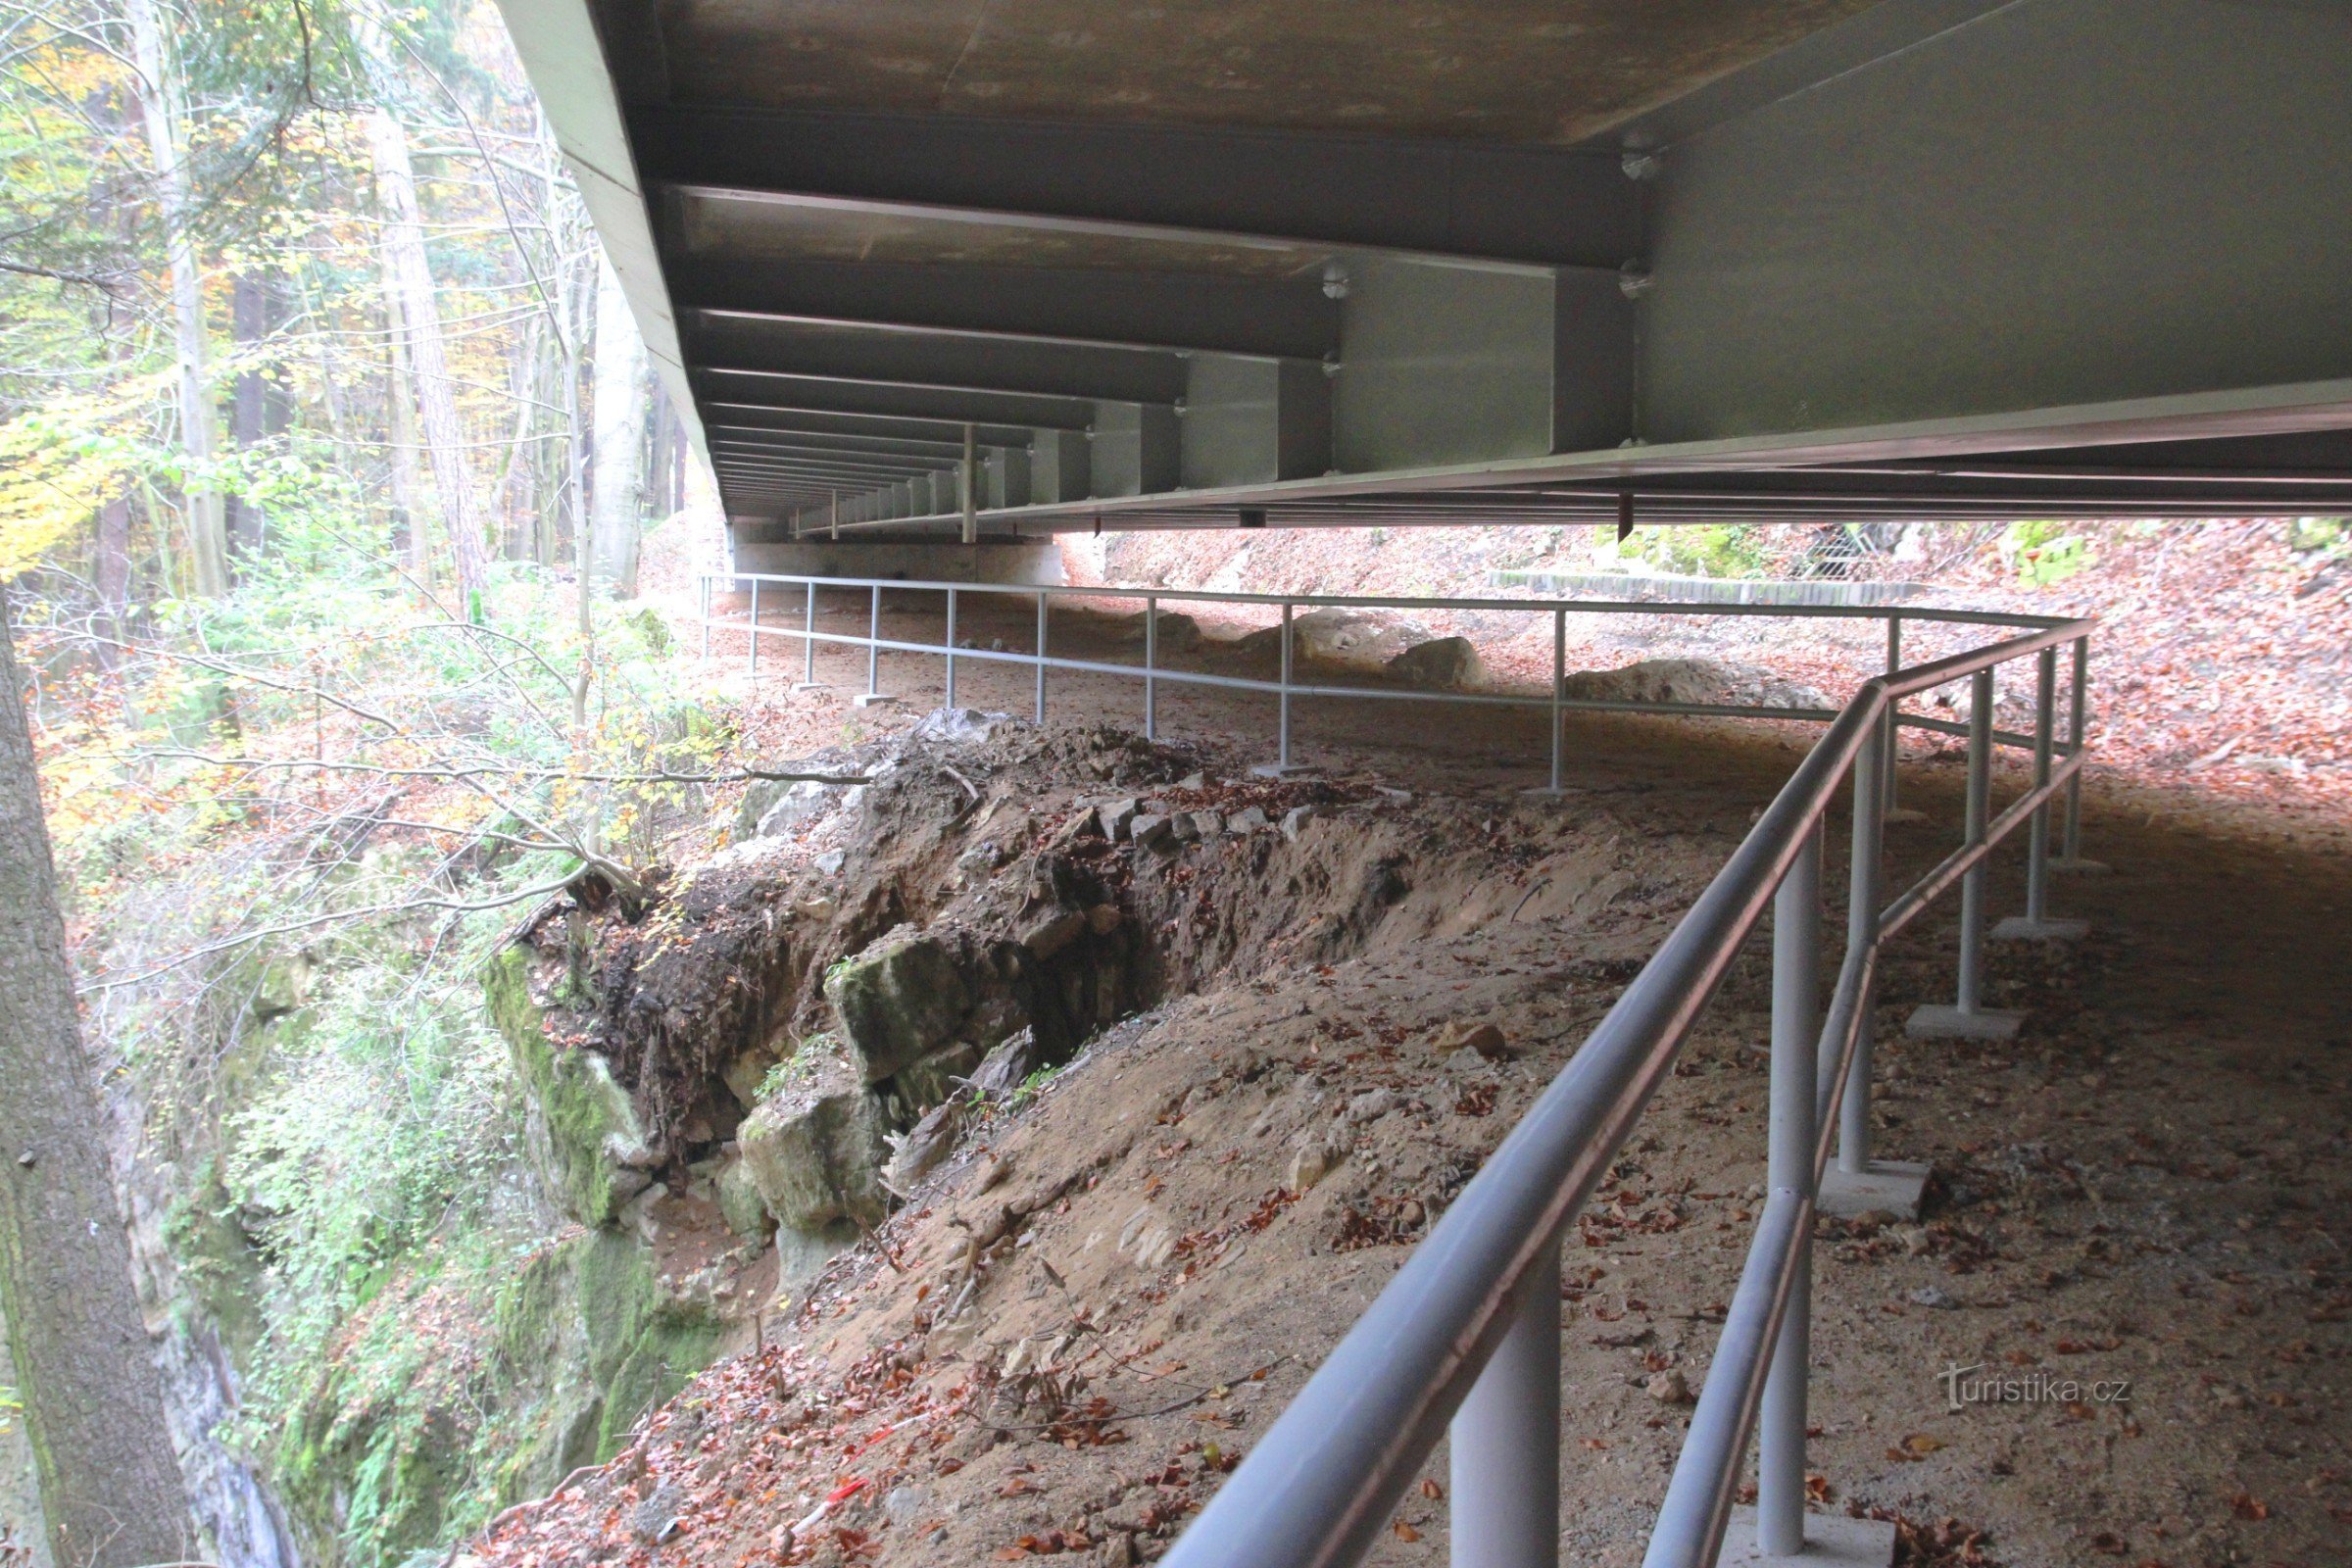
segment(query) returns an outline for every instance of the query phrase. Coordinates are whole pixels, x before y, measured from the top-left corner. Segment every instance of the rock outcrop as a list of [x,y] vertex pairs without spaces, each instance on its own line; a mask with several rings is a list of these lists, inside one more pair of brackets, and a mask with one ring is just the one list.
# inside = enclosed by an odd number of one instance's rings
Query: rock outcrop
[[1720,660],[1690,658],[1674,658],[1643,661],[1612,670],[1576,672],[1565,676],[1564,695],[1577,700],[1792,709],[1834,709],[1840,706],[1816,688],[1779,676],[1759,667]]

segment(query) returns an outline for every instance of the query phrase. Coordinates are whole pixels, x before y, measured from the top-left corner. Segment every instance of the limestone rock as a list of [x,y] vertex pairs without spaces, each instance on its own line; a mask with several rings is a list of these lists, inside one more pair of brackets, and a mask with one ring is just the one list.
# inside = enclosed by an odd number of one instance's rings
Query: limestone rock
[[[1427,629],[1410,621],[1381,612],[1323,607],[1295,616],[1292,625],[1294,661],[1366,669],[1378,668],[1427,635]],[[1257,662],[1279,666],[1281,628],[1277,625],[1247,634],[1235,644],[1236,652]]]
[[1021,935],[1021,944],[1032,956],[1041,960],[1050,959],[1064,949],[1088,928],[1088,919],[1084,912],[1055,910],[1042,918]]
[[1455,1020],[1442,1027],[1433,1039],[1433,1053],[1447,1057],[1465,1049],[1490,1061],[1507,1060],[1509,1053],[1505,1038],[1499,1029],[1492,1023]]
[[954,1149],[962,1128],[962,1111],[958,1102],[951,1102],[934,1106],[908,1133],[896,1140],[896,1149],[883,1179],[892,1192],[904,1196],[944,1161]]
[[1309,804],[1292,808],[1284,816],[1281,823],[1281,832],[1286,840],[1296,842],[1308,824],[1315,820],[1320,814],[1317,808]]
[[824,991],[848,1040],[859,1057],[868,1083],[886,1079],[948,1040],[969,1006],[970,997],[958,966],[942,942],[903,926],[880,939],[858,956],[835,965],[825,978]]
[[1614,670],[1575,672],[1564,677],[1564,695],[1578,700],[1789,708],[1834,708],[1838,706],[1819,690],[1753,666],[1721,660],[1679,658],[1642,661]]
[[1681,1371],[1670,1369],[1653,1374],[1646,1382],[1645,1391],[1650,1397],[1662,1403],[1678,1405],[1692,1402],[1686,1377]]
[[1128,1216],[1118,1236],[1117,1250],[1141,1269],[1153,1271],[1164,1265],[1173,1255],[1180,1235],[1172,1223],[1152,1204],[1145,1203]]
[[1487,671],[1477,648],[1466,637],[1452,636],[1416,644],[1388,661],[1384,669],[1390,677],[1421,686],[1447,689],[1464,689],[1486,684]]
[[1172,819],[1167,814],[1144,813],[1136,816],[1130,824],[1130,834],[1133,842],[1138,848],[1154,849],[1173,841]]
[[1348,1151],[1344,1142],[1320,1133],[1312,1133],[1296,1148],[1286,1177],[1286,1188],[1296,1194],[1304,1195],[1326,1178],[1346,1157]]
[[1141,808],[1139,801],[1129,799],[1104,804],[1097,808],[1097,820],[1104,836],[1115,842],[1124,839]]
[[1252,806],[1232,814],[1226,821],[1227,830],[1237,834],[1248,834],[1265,830],[1269,825],[1269,819],[1262,808]]
[[975,1091],[993,1099],[1008,1097],[1038,1065],[1034,1032],[1024,1027],[998,1045],[969,1076],[969,1083]]
[[722,1165],[713,1182],[714,1195],[722,1215],[732,1233],[757,1241],[764,1240],[773,1227],[773,1222],[747,1163],[738,1153]]
[[598,1052],[559,1047],[547,1038],[543,1013],[530,993],[528,950],[515,946],[500,954],[491,963],[485,986],[491,1015],[508,1045],[528,1102],[526,1146],[550,1195],[570,1216],[591,1227],[612,1224],[623,1204],[649,1184],[645,1171],[657,1161],[628,1094],[613,1080],[608,1060]]
[[838,1055],[820,1058],[810,1071],[784,1085],[747,1118],[738,1132],[744,1162],[762,1200],[782,1226],[805,1233],[818,1233],[838,1221],[851,1220],[871,1227],[886,1215],[880,1177],[885,1149],[880,1112],[853,1063]]
[[908,733],[910,739],[931,741],[954,745],[981,744],[991,739],[999,728],[1010,722],[1009,714],[985,712],[967,708],[941,708],[926,714],[911,727]]
[[960,1081],[968,1079],[983,1060],[979,1049],[967,1041],[958,1040],[906,1065],[890,1080],[909,1114],[924,1112],[955,1098]]
[[1202,810],[1189,813],[1193,829],[1193,837],[1200,840],[1212,840],[1222,835],[1226,826],[1222,816],[1214,810]]

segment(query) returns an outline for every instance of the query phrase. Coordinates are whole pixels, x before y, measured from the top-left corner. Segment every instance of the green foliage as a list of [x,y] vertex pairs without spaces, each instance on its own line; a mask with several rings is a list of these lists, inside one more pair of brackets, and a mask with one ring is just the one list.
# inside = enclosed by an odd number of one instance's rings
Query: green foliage
[[2013,522],[2004,531],[1998,545],[2002,560],[2023,587],[2049,587],[2066,580],[2091,565],[2091,548],[2086,536],[2069,531],[2069,523],[2056,520]]
[[[1765,576],[1770,564],[1760,529],[1748,524],[1680,524],[1669,526],[1639,525],[1616,549],[1620,560],[1632,558],[1668,574],[1727,578]],[[1604,529],[1604,537],[1614,539],[1614,526]]]
[[[791,1054],[768,1068],[756,1092],[754,1104],[762,1103],[797,1085],[814,1079],[821,1057],[842,1052],[843,1044],[838,1037],[827,1031],[807,1037]],[[843,963],[837,962],[831,969],[842,969]]]
[[1030,1072],[1007,1098],[1005,1104],[1006,1111],[1016,1113],[1022,1110],[1043,1093],[1061,1069],[1057,1066],[1044,1066]]
[[2323,516],[2289,517],[2287,541],[2289,549],[2296,553],[2329,559],[2352,555],[2352,518]]

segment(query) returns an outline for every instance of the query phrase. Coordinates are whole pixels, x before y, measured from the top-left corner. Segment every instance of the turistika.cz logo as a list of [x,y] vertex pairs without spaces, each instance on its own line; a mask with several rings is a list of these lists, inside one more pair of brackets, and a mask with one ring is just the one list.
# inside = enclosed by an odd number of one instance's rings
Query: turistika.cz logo
[[1948,1410],[1956,1412],[1971,1404],[2017,1404],[2092,1405],[2129,1403],[2132,1396],[2132,1379],[2124,1378],[2084,1380],[2038,1370],[2016,1374],[1984,1376],[1984,1362],[1963,1366],[1952,1364],[1936,1376],[1944,1391]]

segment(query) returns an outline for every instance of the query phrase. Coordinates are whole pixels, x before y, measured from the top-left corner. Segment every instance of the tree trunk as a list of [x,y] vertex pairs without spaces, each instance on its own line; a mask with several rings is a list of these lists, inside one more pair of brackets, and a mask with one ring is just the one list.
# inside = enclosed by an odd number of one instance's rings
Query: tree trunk
[[179,83],[153,0],[124,0],[138,66],[135,88],[159,193],[171,275],[173,329],[177,362],[181,447],[192,469],[183,487],[195,592],[217,598],[228,590],[228,562],[223,499],[207,472],[218,450],[218,416],[210,387],[209,349],[195,239],[189,225],[189,201],[180,150]]
[[455,387],[448,368],[405,130],[389,110],[377,108],[366,117],[384,223],[382,241],[408,340],[423,432],[441,514],[452,547],[462,592],[469,602],[487,583],[482,520],[473,488],[464,430],[457,412]]
[[423,525],[422,485],[418,465],[413,381],[400,295],[387,248],[383,270],[388,344],[387,386],[387,421],[396,545],[404,546],[410,571],[422,591],[431,592],[431,551]]
[[189,1507],[165,1417],[159,1379],[135,1298],[127,1238],[103,1153],[104,1138],[95,1084],[83,1053],[32,749],[7,624],[5,601],[0,599],[0,1296],[56,1564],[107,1567],[184,1560],[194,1552]]
[[[262,277],[249,271],[237,273],[232,282],[231,347],[241,361],[232,381],[230,403],[230,436],[234,448],[241,453],[260,447],[270,433],[270,389],[261,369],[250,362],[250,355],[269,337],[271,327],[269,286]],[[261,507],[240,496],[229,496],[225,503],[225,529],[232,562],[258,555],[263,548],[265,524]]]
[[111,672],[120,666],[121,650],[114,646],[126,636],[129,578],[130,505],[128,495],[118,495],[102,506],[97,522],[93,581],[98,601],[96,630],[105,641],[99,645],[98,660],[101,667]]
[[643,342],[608,259],[599,268],[593,389],[593,567],[596,581],[611,584],[616,598],[635,597],[645,491],[644,480],[647,403],[644,393],[646,359]]

